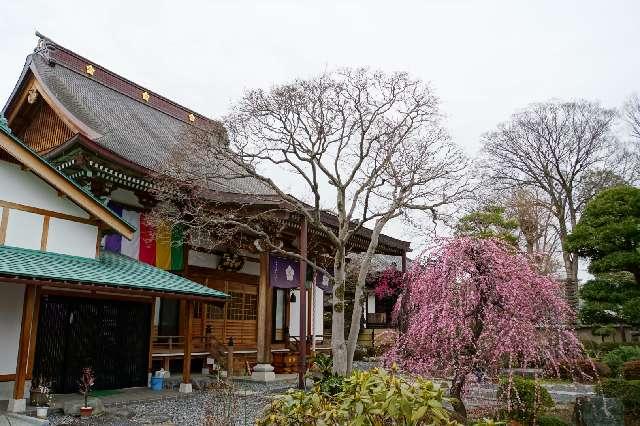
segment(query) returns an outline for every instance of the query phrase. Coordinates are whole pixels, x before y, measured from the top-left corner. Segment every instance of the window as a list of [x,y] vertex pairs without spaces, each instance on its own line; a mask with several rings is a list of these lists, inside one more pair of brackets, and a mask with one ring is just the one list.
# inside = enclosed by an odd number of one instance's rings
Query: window
[[195,302],[194,305],[194,310],[193,317],[196,319],[201,319],[202,317],[202,312],[203,304],[200,302]]
[[228,310],[227,319],[232,320],[257,320],[257,295],[234,292],[230,292],[231,300],[228,306]]
[[246,320],[257,320],[257,295],[253,294],[245,294],[244,309],[244,315]]
[[224,310],[222,306],[214,304],[207,304],[206,319],[209,320],[220,320],[224,319]]

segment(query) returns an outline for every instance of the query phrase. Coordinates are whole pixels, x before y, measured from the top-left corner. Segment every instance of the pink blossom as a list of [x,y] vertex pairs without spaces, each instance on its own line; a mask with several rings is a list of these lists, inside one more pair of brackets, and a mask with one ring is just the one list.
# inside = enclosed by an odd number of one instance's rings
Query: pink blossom
[[404,286],[404,274],[395,267],[391,266],[380,273],[375,288],[375,294],[377,299],[382,299],[388,297],[396,297],[403,288]]
[[481,371],[485,376],[496,377],[504,367],[544,367],[557,371],[558,365],[581,357],[581,346],[571,327],[575,315],[564,298],[559,283],[539,274],[526,257],[498,240],[461,237],[445,241],[438,254],[416,261],[406,280],[407,289],[397,303],[395,311],[401,322],[395,345],[387,356],[387,362],[396,362],[410,372],[453,377],[452,395],[459,396],[471,374]]

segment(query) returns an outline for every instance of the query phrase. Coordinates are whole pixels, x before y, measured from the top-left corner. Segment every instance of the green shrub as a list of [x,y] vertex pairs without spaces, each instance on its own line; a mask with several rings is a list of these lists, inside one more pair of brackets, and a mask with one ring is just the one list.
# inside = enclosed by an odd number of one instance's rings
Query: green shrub
[[380,369],[374,369],[369,371],[356,371],[350,376],[344,379],[342,390],[333,396],[321,392],[316,388],[310,392],[292,390],[272,402],[261,418],[257,420],[257,426],[278,425],[367,425],[387,424],[410,425],[458,425],[443,405],[449,399],[444,397],[444,390],[438,385],[420,378],[414,381],[408,381],[396,375],[395,368],[388,373]]
[[517,377],[513,377],[510,384],[509,378],[501,380],[498,389],[498,399],[507,406],[506,413],[509,418],[525,422],[527,424],[533,424],[540,415],[555,405],[548,391],[539,383],[533,380]]
[[312,372],[312,377],[315,386],[319,392],[329,395],[335,395],[341,391],[344,377],[334,374],[332,369],[333,365],[332,358],[326,354],[320,353],[315,356]]
[[540,426],[571,426],[563,420],[557,417],[549,415],[541,415],[537,420],[537,425]]
[[603,358],[603,361],[610,367],[612,371],[615,376],[619,376],[621,372],[621,368],[624,363],[628,361],[640,359],[640,346],[621,346],[606,354]]
[[599,348],[599,350],[605,354],[610,352],[622,346],[624,346],[624,344],[617,342],[604,342],[598,344]]
[[640,380],[608,379],[601,382],[597,389],[598,392],[609,398],[619,398],[623,405],[625,414],[636,415],[640,415]]
[[640,380],[640,360],[634,360],[625,362],[622,366],[622,376],[627,380]]
[[355,349],[353,357],[354,362],[355,361],[362,361],[367,355],[367,348],[358,344]]

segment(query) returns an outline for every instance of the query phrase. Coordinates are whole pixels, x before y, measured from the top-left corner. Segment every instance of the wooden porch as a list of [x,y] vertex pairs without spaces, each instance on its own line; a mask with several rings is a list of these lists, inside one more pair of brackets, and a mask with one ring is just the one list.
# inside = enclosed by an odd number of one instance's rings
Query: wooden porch
[[[206,358],[214,358],[216,365],[227,368],[229,359],[233,360],[231,375],[236,376],[251,375],[251,368],[257,363],[258,349],[256,345],[236,345],[230,346],[221,342],[214,336],[192,336],[190,344],[191,374],[200,373],[193,367],[199,365],[203,368],[207,368]],[[185,351],[189,349],[184,336],[154,336],[152,340],[151,352],[152,370],[163,368],[166,372],[183,373]],[[270,349],[270,361],[274,365],[276,374],[296,373],[299,353],[299,340],[294,337],[289,337],[287,342],[272,343]],[[315,336],[316,340],[315,352],[330,352],[330,336]],[[307,355],[313,356],[312,346],[310,340],[307,344]],[[321,343],[317,341],[323,339]]]

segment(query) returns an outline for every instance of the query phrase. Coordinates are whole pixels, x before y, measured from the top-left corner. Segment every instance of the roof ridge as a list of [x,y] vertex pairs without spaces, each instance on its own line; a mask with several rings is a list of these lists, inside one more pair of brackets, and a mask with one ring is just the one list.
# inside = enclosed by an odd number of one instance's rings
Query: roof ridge
[[151,90],[144,87],[88,59],[57,43],[36,31],[39,41],[35,52],[42,56],[50,63],[58,64],[74,72],[99,83],[110,89],[122,94],[142,104],[171,116],[176,119],[195,126],[203,130],[211,130],[211,127],[203,127],[200,122],[220,127],[221,122],[203,115]]

